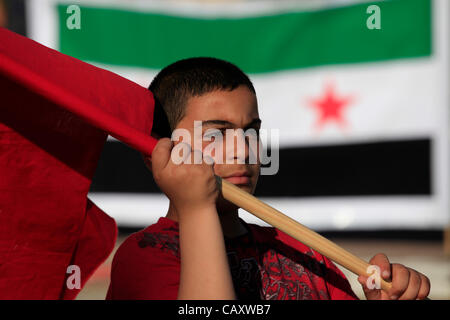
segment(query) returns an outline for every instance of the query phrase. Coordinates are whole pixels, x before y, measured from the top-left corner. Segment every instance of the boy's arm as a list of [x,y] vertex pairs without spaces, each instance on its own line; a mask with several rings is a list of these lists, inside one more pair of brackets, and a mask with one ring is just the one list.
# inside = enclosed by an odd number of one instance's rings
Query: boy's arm
[[222,232],[216,209],[215,207],[199,209],[191,212],[187,211],[179,215],[181,267],[180,280],[180,284],[178,294],[178,299],[235,299],[235,295],[228,264]]
[[[180,247],[181,265],[180,282],[178,294],[178,299],[236,299],[225,249],[223,235],[215,203],[219,193],[212,167],[203,161],[199,164],[189,164],[183,162],[177,165],[173,163],[171,156],[173,144],[169,139],[165,138],[159,141],[152,154],[152,169],[155,180],[164,193],[168,196],[178,215],[180,234]],[[194,153],[199,151],[195,151],[187,155],[193,163]]]

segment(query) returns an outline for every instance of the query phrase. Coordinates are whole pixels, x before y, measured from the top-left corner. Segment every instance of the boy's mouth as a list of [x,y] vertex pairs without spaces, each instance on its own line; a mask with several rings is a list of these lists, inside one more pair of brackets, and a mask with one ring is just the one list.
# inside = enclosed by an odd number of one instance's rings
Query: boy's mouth
[[250,178],[251,174],[249,172],[245,171],[239,171],[225,177],[223,178],[227,181],[236,185],[249,185],[250,183]]

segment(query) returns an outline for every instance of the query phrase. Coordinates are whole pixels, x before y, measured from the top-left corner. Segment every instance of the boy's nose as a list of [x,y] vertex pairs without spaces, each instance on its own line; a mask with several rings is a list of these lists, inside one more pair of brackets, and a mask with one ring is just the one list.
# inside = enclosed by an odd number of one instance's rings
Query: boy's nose
[[249,144],[242,129],[236,129],[231,139],[227,139],[225,146],[226,148],[225,152],[227,160],[227,163],[233,163],[244,164],[249,162]]

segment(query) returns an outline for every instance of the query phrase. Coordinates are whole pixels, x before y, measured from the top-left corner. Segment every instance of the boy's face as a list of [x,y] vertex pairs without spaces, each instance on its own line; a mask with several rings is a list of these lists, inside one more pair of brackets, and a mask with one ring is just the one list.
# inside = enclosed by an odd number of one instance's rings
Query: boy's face
[[[198,97],[191,97],[188,101],[186,106],[185,115],[177,125],[176,130],[181,128],[189,130],[193,141],[194,137],[194,121],[202,121],[202,135],[210,129],[216,129],[222,132],[223,139],[222,143],[213,136],[210,141],[203,141],[202,146],[202,152],[212,141],[216,141],[216,145],[222,147],[222,155],[213,151],[211,154],[214,159],[214,173],[250,193],[254,193],[259,174],[260,166],[259,157],[256,156],[256,161],[249,160],[250,154],[257,155],[258,151],[253,142],[257,141],[257,136],[253,136],[249,138],[239,135],[241,142],[245,141],[239,148],[238,143],[238,138],[232,137],[231,148],[230,147],[230,141],[227,141],[226,129],[241,129],[245,132],[250,132],[253,130],[245,131],[248,129],[253,129],[259,131],[261,122],[258,112],[256,96],[245,86],[240,86],[232,91],[220,90],[210,92]],[[230,135],[228,135],[228,140],[230,140]],[[188,143],[194,145],[192,141]]]

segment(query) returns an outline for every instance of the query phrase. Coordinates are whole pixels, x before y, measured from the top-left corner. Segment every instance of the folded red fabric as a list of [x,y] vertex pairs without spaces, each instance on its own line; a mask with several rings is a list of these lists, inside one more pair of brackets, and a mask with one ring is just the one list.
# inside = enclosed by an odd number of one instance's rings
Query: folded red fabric
[[117,228],[113,219],[103,212],[86,198],[103,145],[109,134],[143,153],[150,154],[157,141],[150,136],[153,124],[154,100],[150,91],[120,76],[58,52],[0,27],[0,275],[0,299],[74,299],[80,290],[70,289],[66,286],[69,265],[76,265],[80,268],[82,285],[112,251],[117,235]]

